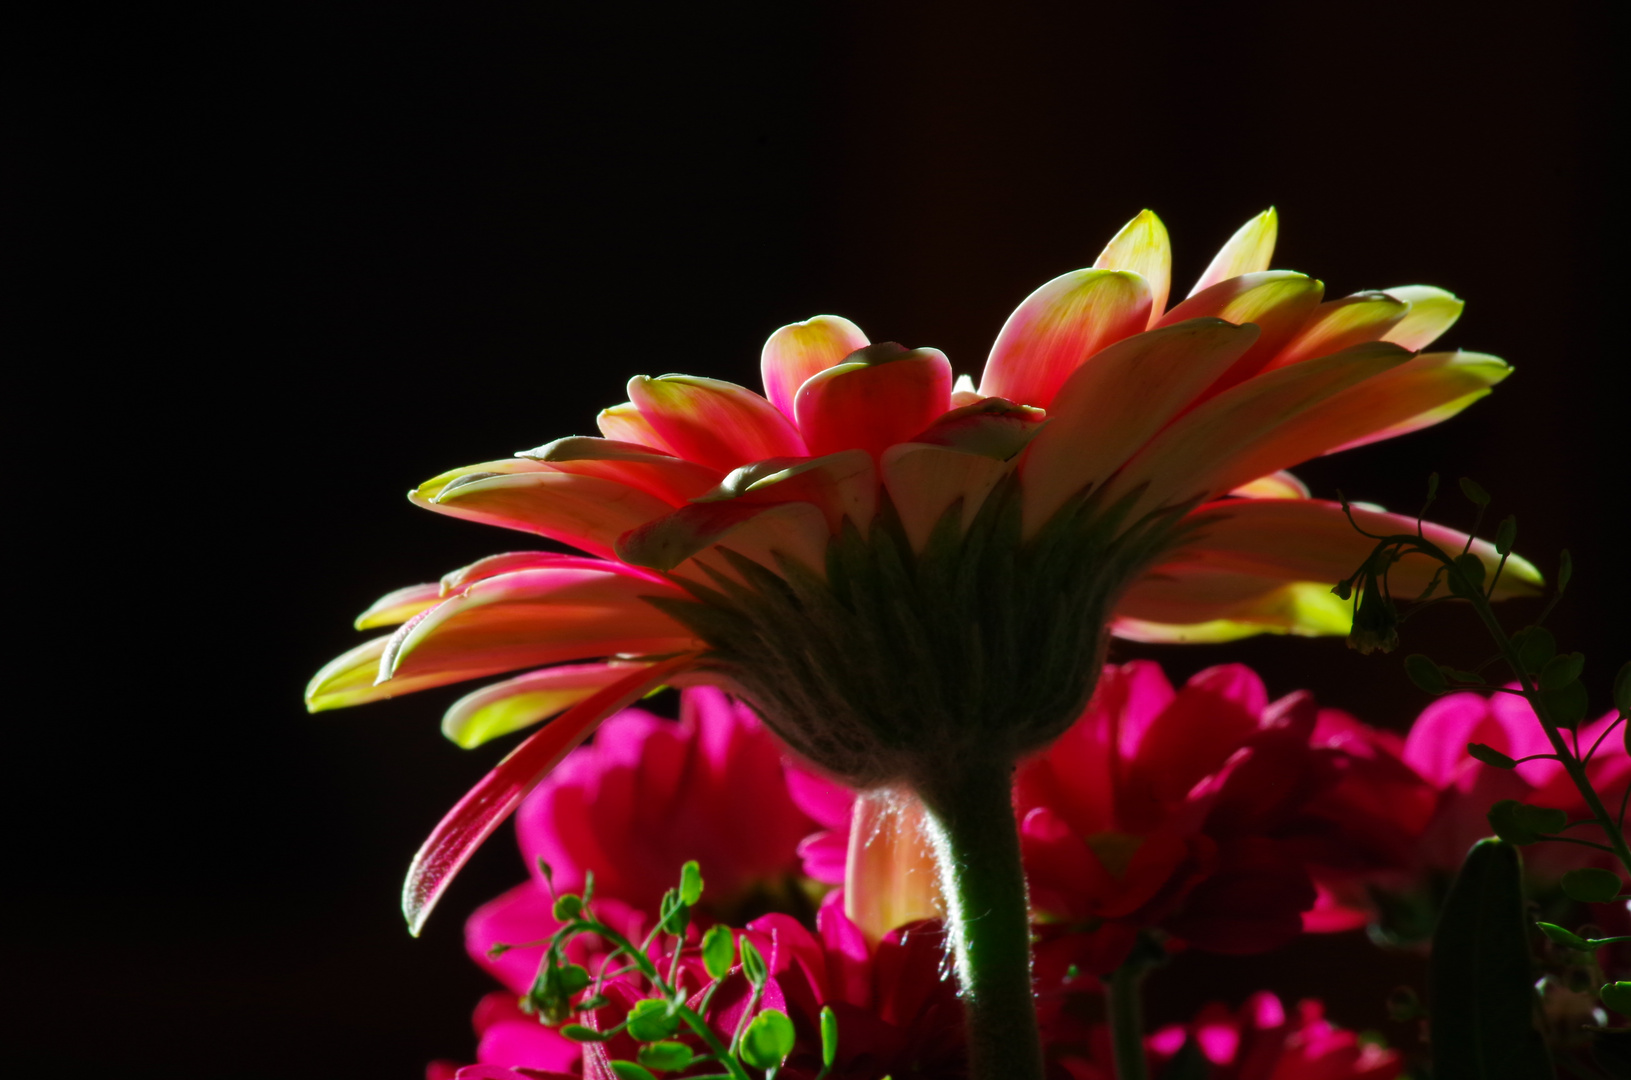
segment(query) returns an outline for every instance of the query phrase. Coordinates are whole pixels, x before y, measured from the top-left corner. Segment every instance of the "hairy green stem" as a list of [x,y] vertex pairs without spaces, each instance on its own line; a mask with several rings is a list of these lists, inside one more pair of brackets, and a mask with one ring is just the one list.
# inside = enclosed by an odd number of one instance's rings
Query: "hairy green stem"
[[971,1080],[1042,1080],[1044,1069],[1031,975],[1029,908],[1011,795],[1012,763],[995,751],[982,761],[964,762],[960,774],[939,774],[918,785],[938,863],[966,1016]]
[[1141,986],[1148,967],[1136,954],[1115,971],[1111,977],[1107,1001],[1108,1017],[1111,1033],[1116,1080],[1147,1080],[1148,1070],[1143,1040],[1143,1022],[1141,1002]]

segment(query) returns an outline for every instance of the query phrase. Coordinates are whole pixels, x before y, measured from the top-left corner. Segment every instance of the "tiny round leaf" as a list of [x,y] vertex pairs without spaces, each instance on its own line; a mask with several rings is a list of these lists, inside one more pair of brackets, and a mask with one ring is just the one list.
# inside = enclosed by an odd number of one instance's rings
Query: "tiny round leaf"
[[649,1069],[659,1071],[678,1071],[689,1067],[695,1055],[692,1049],[682,1043],[670,1041],[662,1041],[642,1046],[637,1053],[639,1063]]
[[796,1036],[794,1027],[787,1014],[777,1009],[766,1009],[756,1016],[743,1035],[740,1047],[741,1057],[746,1063],[755,1067],[768,1069],[780,1065],[794,1047]]
[[1631,1015],[1631,981],[1622,981],[1603,985],[1599,993],[1600,999],[1607,1008],[1624,1015]]
[[611,1070],[619,1080],[655,1080],[653,1074],[644,1067],[636,1063],[622,1060],[613,1060],[608,1063]]
[[680,898],[686,905],[695,905],[701,897],[704,884],[700,871],[699,864],[694,860],[686,862],[682,868],[681,882],[679,890]]
[[729,927],[722,924],[717,924],[704,933],[701,942],[701,952],[705,969],[711,978],[720,979],[728,975],[735,962],[735,950],[734,939]]
[[1606,903],[1616,898],[1622,890],[1622,881],[1615,872],[1599,868],[1584,868],[1568,871],[1562,876],[1561,886],[1566,895],[1577,901],[1591,903]]
[[1446,680],[1438,665],[1425,655],[1418,653],[1407,656],[1404,662],[1406,673],[1415,685],[1426,692],[1434,695],[1444,693],[1447,687]]

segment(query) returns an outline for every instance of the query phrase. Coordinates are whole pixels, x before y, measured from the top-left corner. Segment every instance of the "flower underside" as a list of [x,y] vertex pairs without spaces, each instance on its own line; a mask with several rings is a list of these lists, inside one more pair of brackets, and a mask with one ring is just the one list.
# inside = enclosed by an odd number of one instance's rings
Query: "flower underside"
[[741,581],[704,566],[715,587],[680,580],[694,600],[653,597],[648,600],[688,626],[709,646],[700,663],[740,690],[777,734],[804,757],[861,788],[920,783],[930,774],[954,770],[973,755],[1012,761],[1051,742],[1080,714],[1092,692],[1105,653],[1107,616],[1120,592],[1151,560],[1195,531],[1205,519],[1185,518],[1187,504],[1124,523],[1139,491],[1106,508],[1097,491],[1073,497],[1030,541],[1022,541],[1019,484],[1010,476],[993,490],[965,530],[960,501],[944,511],[921,552],[915,552],[887,496],[866,537],[848,520],[826,549],[826,580],[795,559],[777,555],[778,573],[724,548]]

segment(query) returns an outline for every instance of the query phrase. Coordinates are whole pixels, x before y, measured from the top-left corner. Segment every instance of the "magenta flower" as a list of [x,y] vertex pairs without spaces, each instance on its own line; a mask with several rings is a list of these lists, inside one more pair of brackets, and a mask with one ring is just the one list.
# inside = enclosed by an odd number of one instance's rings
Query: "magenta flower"
[[[1209,1066],[1210,1080],[1393,1080],[1403,1072],[1404,1062],[1397,1053],[1361,1041],[1355,1033],[1332,1026],[1325,1018],[1322,1003],[1304,999],[1289,1016],[1277,996],[1264,992],[1253,995],[1237,1012],[1217,1003],[1206,1006],[1190,1023],[1160,1029],[1146,1040],[1150,1065],[1163,1066],[1191,1044]],[[1062,1062],[1074,1080],[1115,1080],[1107,1030],[1099,1029],[1091,1057],[1066,1058]]]

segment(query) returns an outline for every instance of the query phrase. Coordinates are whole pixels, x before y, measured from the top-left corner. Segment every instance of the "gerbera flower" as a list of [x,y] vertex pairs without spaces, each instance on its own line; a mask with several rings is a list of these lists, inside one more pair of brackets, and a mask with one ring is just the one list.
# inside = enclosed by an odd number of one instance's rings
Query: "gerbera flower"
[[[1282,470],[1308,458],[1417,429],[1452,415],[1508,374],[1504,362],[1480,354],[1418,352],[1454,323],[1462,304],[1444,291],[1417,285],[1323,302],[1323,284],[1302,274],[1269,269],[1277,224],[1272,210],[1248,223],[1224,246],[1186,299],[1169,309],[1170,250],[1164,225],[1145,211],[1113,238],[1093,267],[1059,276],[1025,299],[999,333],[979,386],[955,383],[949,360],[937,350],[871,343],[852,322],[826,315],[777,330],[762,352],[765,392],[684,374],[633,378],[628,401],[599,414],[600,438],[571,438],[432,478],[409,496],[425,508],[567,542],[590,557],[524,552],[482,561],[441,582],[392,593],[359,624],[404,626],[337,659],[314,679],[307,700],[317,710],[513,670],[595,659],[596,665],[538,671],[473,695],[449,713],[449,734],[467,744],[571,708],[512,752],[437,828],[411,869],[404,909],[417,930],[453,872],[558,760],[608,714],[678,677],[717,684],[741,695],[802,756],[857,787],[904,786],[921,796],[940,850],[951,929],[971,1014],[1014,1009],[1005,1019],[971,1021],[976,1073],[987,1054],[1024,1074],[1040,1070],[1030,1017],[1024,886],[1007,798],[1012,764],[1068,728],[1092,693],[1109,630],[1159,640],[1215,640],[1253,632],[1346,633],[1347,608],[1325,592],[1370,552],[1335,504],[1314,499]],[[1533,590],[1539,574],[1518,559],[1508,561],[1497,595]],[[1374,511],[1355,512],[1370,532],[1398,532],[1415,522]],[[1393,567],[1395,590],[1427,583],[1430,565]],[[1429,525],[1443,547],[1465,538]],[[963,910],[988,912],[976,928]],[[1493,549],[1473,545],[1493,570]]]

